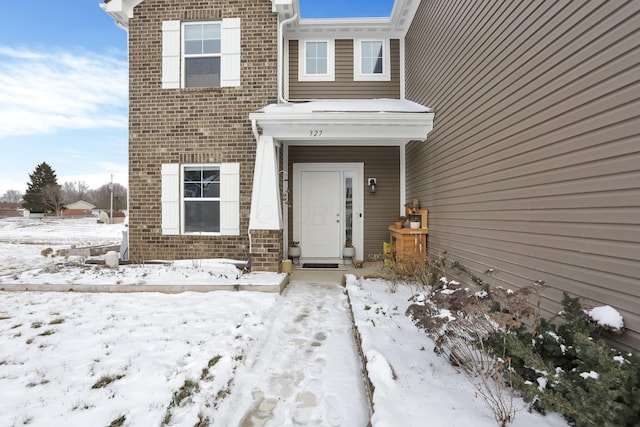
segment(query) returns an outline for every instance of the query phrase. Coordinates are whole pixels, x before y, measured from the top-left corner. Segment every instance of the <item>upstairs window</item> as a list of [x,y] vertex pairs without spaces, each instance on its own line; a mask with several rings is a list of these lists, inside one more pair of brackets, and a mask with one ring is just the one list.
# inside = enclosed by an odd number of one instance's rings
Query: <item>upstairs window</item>
[[390,52],[388,40],[354,40],[354,80],[366,81],[369,80],[390,81]]
[[306,65],[306,75],[327,75],[327,42],[306,42]]
[[172,21],[163,21],[162,26],[162,89],[234,87],[240,86],[241,63],[240,59],[241,39],[240,18],[229,18],[218,21],[188,22]]
[[299,43],[299,81],[335,81],[334,40],[301,40]]
[[183,65],[184,73],[184,87],[220,87],[221,57],[221,23],[184,23],[183,42],[184,61]]
[[379,41],[363,41],[361,44],[361,73],[364,75],[379,75],[383,73],[383,42]]

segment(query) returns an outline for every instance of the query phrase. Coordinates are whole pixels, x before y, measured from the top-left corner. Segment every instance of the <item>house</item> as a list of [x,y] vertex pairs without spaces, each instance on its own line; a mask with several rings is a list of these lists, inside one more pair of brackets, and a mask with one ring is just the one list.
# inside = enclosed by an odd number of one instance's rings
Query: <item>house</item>
[[7,202],[0,202],[0,217],[11,217],[22,216],[23,209],[21,203]]
[[111,211],[102,210],[98,216],[98,222],[105,224],[122,224],[126,222],[126,214],[121,211],[113,211],[111,216]]
[[81,200],[68,204],[65,209],[63,209],[61,213],[63,217],[89,217],[93,216],[93,209],[95,209],[95,205],[82,200]]
[[[402,99],[401,40],[411,21],[405,17],[415,11],[418,1],[399,1],[394,17],[374,24],[374,47],[359,39],[359,31],[349,21],[325,30],[323,22],[305,26],[298,19],[297,2],[258,0],[242,2],[228,1],[163,3],[152,0],[111,1],[101,4],[128,33],[130,66],[130,139],[129,143],[130,191],[129,243],[131,259],[196,258],[207,257],[250,258],[253,270],[279,270],[289,240],[301,241],[303,256],[307,261],[341,261],[345,241],[351,239],[360,259],[379,253],[388,234],[386,226],[401,213],[403,178],[400,146],[411,140],[424,140],[433,126],[434,113],[424,106]],[[326,60],[316,50],[308,61],[316,61],[315,69],[301,69],[303,84],[295,88],[289,83],[300,75],[290,76],[299,62],[295,48],[330,49],[345,60]],[[354,54],[364,49],[375,50],[376,46],[384,53],[379,71],[374,61],[354,75]],[[336,85],[334,101],[297,104],[285,100],[309,99]],[[312,41],[308,34],[319,29],[325,32],[325,41]],[[370,178],[377,179],[377,193],[370,193],[364,182]]]
[[639,2],[546,2],[422,1],[405,39],[406,97],[435,109],[436,122],[426,144],[411,142],[406,146],[407,198],[418,198],[429,210],[429,251],[433,254],[445,252],[487,282],[511,288],[539,280],[547,283],[542,306],[548,316],[558,314],[563,292],[618,309],[625,318],[626,333],[616,338],[621,345],[640,349],[640,114],[640,55],[638,49],[640,23]]
[[620,339],[621,345],[640,348],[640,238],[638,234],[640,215],[638,120],[638,56],[633,41],[639,29],[635,3],[468,2],[396,0],[390,18],[300,20],[298,0],[193,1],[111,0],[100,5],[128,33],[130,66],[129,215],[129,247],[131,259],[250,258],[254,270],[278,271],[290,241],[299,241],[304,262],[339,262],[345,241],[352,240],[358,260],[379,254],[389,233],[386,227],[404,213],[404,202],[417,199],[430,211],[428,249],[431,256],[443,253],[497,285],[517,287],[542,279],[550,286],[543,304],[549,315],[558,311],[563,291],[616,307],[625,317],[628,330]]

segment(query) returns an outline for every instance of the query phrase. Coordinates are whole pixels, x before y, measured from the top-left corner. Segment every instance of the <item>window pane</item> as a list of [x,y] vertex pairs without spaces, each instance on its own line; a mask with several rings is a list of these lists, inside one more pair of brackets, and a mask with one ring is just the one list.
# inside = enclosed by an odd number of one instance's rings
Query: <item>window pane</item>
[[204,40],[202,44],[202,49],[204,54],[217,54],[221,53],[221,42],[218,38],[217,40]]
[[221,37],[221,28],[220,24],[203,24],[203,30],[202,34],[204,39],[220,39]]
[[306,52],[307,58],[315,58],[317,49],[317,47],[316,49],[317,43],[313,42],[307,42],[306,45]]
[[317,71],[315,59],[309,58],[307,58],[306,63],[306,74],[310,75],[311,74],[317,74]]
[[377,59],[374,64],[372,73],[375,74],[382,74],[382,59],[381,57]]
[[187,201],[185,204],[185,218],[184,229],[186,233],[195,232],[220,232],[220,202],[216,201]]
[[320,43],[316,43],[316,56],[319,58],[326,58],[327,56],[327,44],[326,42],[322,42]]
[[185,87],[220,87],[220,57],[213,57],[211,58],[187,58],[185,66]]
[[219,182],[220,180],[220,172],[219,168],[202,167],[202,180],[206,182],[212,182],[214,181]]
[[345,178],[345,236],[345,240],[353,240],[353,178]]
[[365,58],[363,57],[361,61],[361,68],[362,74],[371,74],[372,67],[371,60],[370,58]]
[[184,30],[184,34],[185,40],[202,40],[202,25],[185,25]]
[[200,167],[185,167],[184,170],[184,181],[187,182],[200,182],[202,178],[202,168]]
[[185,41],[185,45],[184,49],[186,55],[201,54],[202,52],[202,43],[199,39],[195,41]]
[[185,183],[184,188],[184,197],[187,198],[198,198],[202,197],[202,193],[201,184],[199,183]]
[[325,58],[318,58],[316,64],[316,73],[319,74],[327,74],[327,59]]
[[383,74],[383,42],[372,42],[362,42],[361,47],[361,70],[362,74]]
[[307,75],[326,75],[328,71],[327,70],[327,50],[328,52],[327,42],[306,42],[306,69],[305,71]]
[[218,183],[204,183],[203,186],[203,197],[210,198],[219,198],[220,196],[220,184]]
[[375,58],[382,58],[382,43],[380,42],[373,42],[372,44],[371,42],[372,57]]

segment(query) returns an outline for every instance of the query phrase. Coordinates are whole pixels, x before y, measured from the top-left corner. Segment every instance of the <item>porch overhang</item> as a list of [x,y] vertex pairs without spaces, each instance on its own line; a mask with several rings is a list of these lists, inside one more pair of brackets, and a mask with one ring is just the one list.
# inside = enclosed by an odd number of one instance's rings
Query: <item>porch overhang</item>
[[303,103],[291,103],[270,105],[250,115],[250,119],[262,130],[262,135],[271,137],[277,140],[298,144],[327,145],[338,143],[342,145],[403,145],[412,140],[424,141],[433,127],[434,115],[431,109],[406,100],[373,99],[365,100],[314,101]]

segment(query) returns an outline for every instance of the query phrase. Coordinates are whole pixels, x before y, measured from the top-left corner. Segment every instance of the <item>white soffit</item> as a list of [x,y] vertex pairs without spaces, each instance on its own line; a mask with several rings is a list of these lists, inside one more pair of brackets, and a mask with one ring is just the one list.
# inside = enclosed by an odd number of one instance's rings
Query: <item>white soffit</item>
[[133,9],[144,0],[105,0],[104,3],[100,3],[99,6],[114,19],[117,25],[121,28],[127,30],[128,28],[128,20],[133,17]]
[[401,145],[411,140],[425,140],[433,127],[434,114],[431,109],[407,100],[375,99],[373,100],[342,100],[318,101],[296,104],[276,104],[270,105],[250,115],[250,119],[255,120],[263,134],[281,140],[304,142],[315,145],[329,145],[337,141],[354,145]]
[[[403,38],[411,24],[421,0],[395,0],[390,18],[336,18],[314,19],[300,19],[286,26],[284,37],[287,39],[332,38],[343,38],[348,39],[378,36],[378,37]],[[281,19],[285,19],[299,12],[299,0],[273,0],[275,9],[280,15]],[[287,9],[283,6],[276,8],[275,4],[281,2],[293,3]]]

